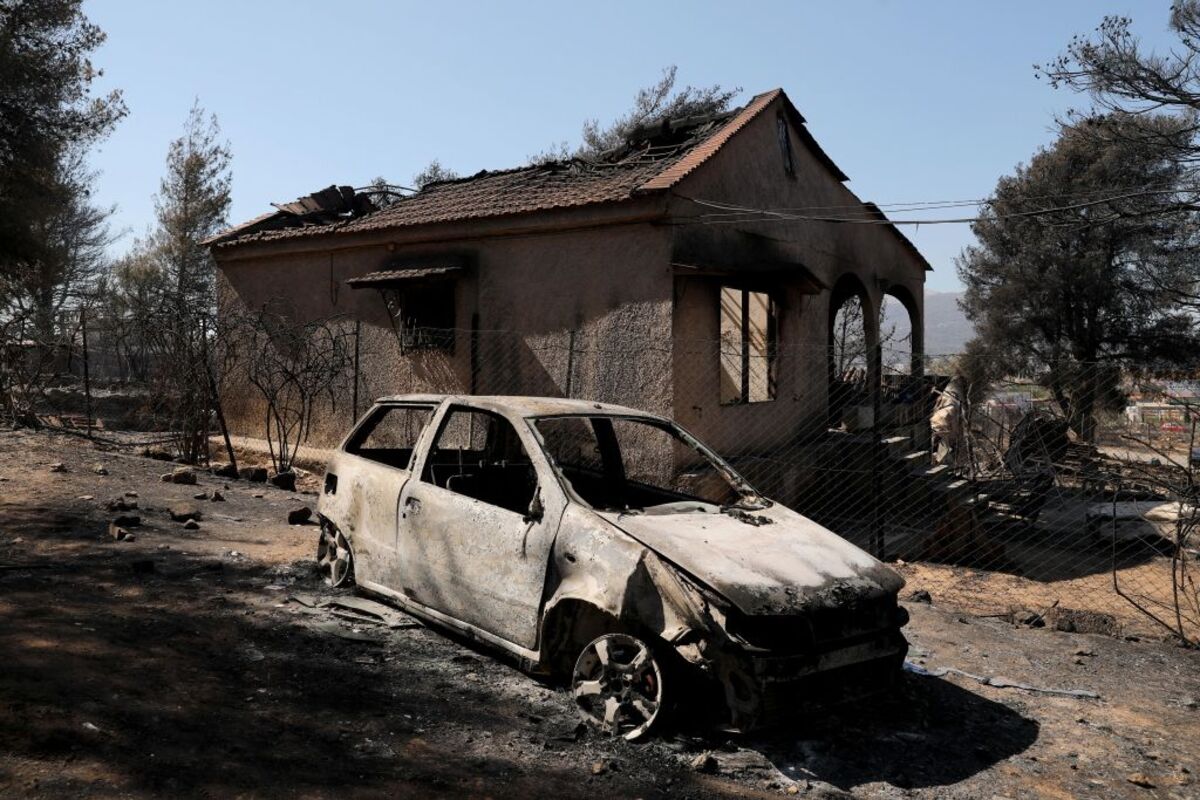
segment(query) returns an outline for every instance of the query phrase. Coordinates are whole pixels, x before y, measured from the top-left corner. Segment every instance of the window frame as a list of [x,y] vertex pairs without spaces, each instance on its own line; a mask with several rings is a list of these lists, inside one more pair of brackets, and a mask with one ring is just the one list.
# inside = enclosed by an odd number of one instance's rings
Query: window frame
[[[774,291],[732,283],[720,283],[717,290],[718,331],[721,329],[722,297],[726,291],[737,292],[740,298],[740,351],[737,356],[739,367],[739,391],[737,399],[727,400],[720,397],[722,372],[725,368],[723,362],[725,356],[723,340],[718,335],[718,401],[721,406],[753,405],[775,401],[778,396],[778,365],[780,304]],[[750,297],[752,293],[766,297],[767,323],[765,351],[767,366],[767,397],[763,399],[751,399],[750,383],[752,359],[750,329]]]
[[794,155],[791,143],[790,126],[785,115],[781,111],[777,116],[777,136],[786,175],[793,178],[796,176]]
[[[403,355],[415,351],[440,350],[452,355],[455,350],[458,294],[456,280],[439,280],[422,282],[407,282],[380,289],[395,334]],[[440,300],[435,304],[427,300],[435,292],[444,292],[448,295],[444,300],[446,307],[437,311],[449,313],[445,326],[437,326],[408,324],[420,320],[420,314],[407,309],[419,308],[429,310],[444,301]]]
[[[387,468],[411,472],[420,449],[421,442],[437,414],[439,404],[435,402],[424,403],[418,402],[386,402],[376,404],[365,414],[342,443],[340,450],[347,455]],[[362,441],[372,433],[384,415],[396,409],[422,410],[427,411],[428,417],[416,437],[406,466],[400,467],[365,456],[355,448],[361,448]]]

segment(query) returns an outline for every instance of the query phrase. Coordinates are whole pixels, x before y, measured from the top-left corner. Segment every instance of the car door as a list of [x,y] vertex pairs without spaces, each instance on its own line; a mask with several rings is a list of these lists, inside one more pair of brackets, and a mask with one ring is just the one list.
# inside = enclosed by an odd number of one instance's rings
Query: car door
[[397,523],[401,490],[410,477],[410,468],[421,434],[432,417],[436,406],[432,404],[389,403],[379,405],[367,416],[348,439],[343,449],[347,457],[339,468],[336,479],[343,483],[342,491],[349,493],[349,534],[354,549],[356,577],[362,585],[375,584],[395,590],[399,582],[397,567]]
[[[534,648],[550,553],[565,499],[522,419],[514,421],[501,414],[465,405],[449,405],[442,413],[434,434],[401,494],[398,554],[403,592],[422,604],[523,647]],[[530,513],[531,505],[541,505],[540,513]]]

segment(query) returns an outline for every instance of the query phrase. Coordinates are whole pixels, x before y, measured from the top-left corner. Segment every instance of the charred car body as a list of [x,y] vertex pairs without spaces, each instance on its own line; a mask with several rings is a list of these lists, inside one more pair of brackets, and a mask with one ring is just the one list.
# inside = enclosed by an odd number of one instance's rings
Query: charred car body
[[617,406],[565,399],[414,395],[382,399],[361,419],[330,460],[320,501],[319,565],[331,584],[356,583],[423,618],[514,655],[529,671],[565,677],[585,719],[630,739],[646,734],[685,693],[712,689],[723,700],[720,724],[739,731],[791,716],[814,701],[880,690],[899,673],[908,646],[900,630],[907,617],[895,600],[904,580],[869,554],[799,514],[761,497],[727,464],[668,419]]

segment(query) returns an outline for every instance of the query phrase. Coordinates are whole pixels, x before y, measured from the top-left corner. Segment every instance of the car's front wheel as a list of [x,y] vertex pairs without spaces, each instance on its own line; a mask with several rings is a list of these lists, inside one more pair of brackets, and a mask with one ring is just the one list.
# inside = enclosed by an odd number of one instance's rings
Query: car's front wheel
[[666,714],[666,670],[651,645],[634,636],[622,633],[611,633],[600,636],[584,646],[577,659],[572,673],[571,692],[583,718],[597,728],[632,741],[646,736]]
[[317,552],[317,566],[326,584],[335,588],[350,584],[353,580],[354,571],[353,554],[344,534],[330,522],[324,521],[321,526]]

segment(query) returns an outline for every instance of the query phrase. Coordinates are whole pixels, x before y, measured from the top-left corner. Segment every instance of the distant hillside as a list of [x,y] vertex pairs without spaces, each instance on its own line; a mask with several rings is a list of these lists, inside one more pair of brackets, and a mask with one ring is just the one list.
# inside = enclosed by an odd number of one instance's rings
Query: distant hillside
[[[939,355],[960,353],[973,334],[973,327],[956,303],[962,296],[962,292],[936,292],[930,291],[925,293],[925,351],[927,355]],[[890,298],[885,308],[887,326],[895,325],[897,340],[907,337],[909,332],[909,321],[903,307]]]

